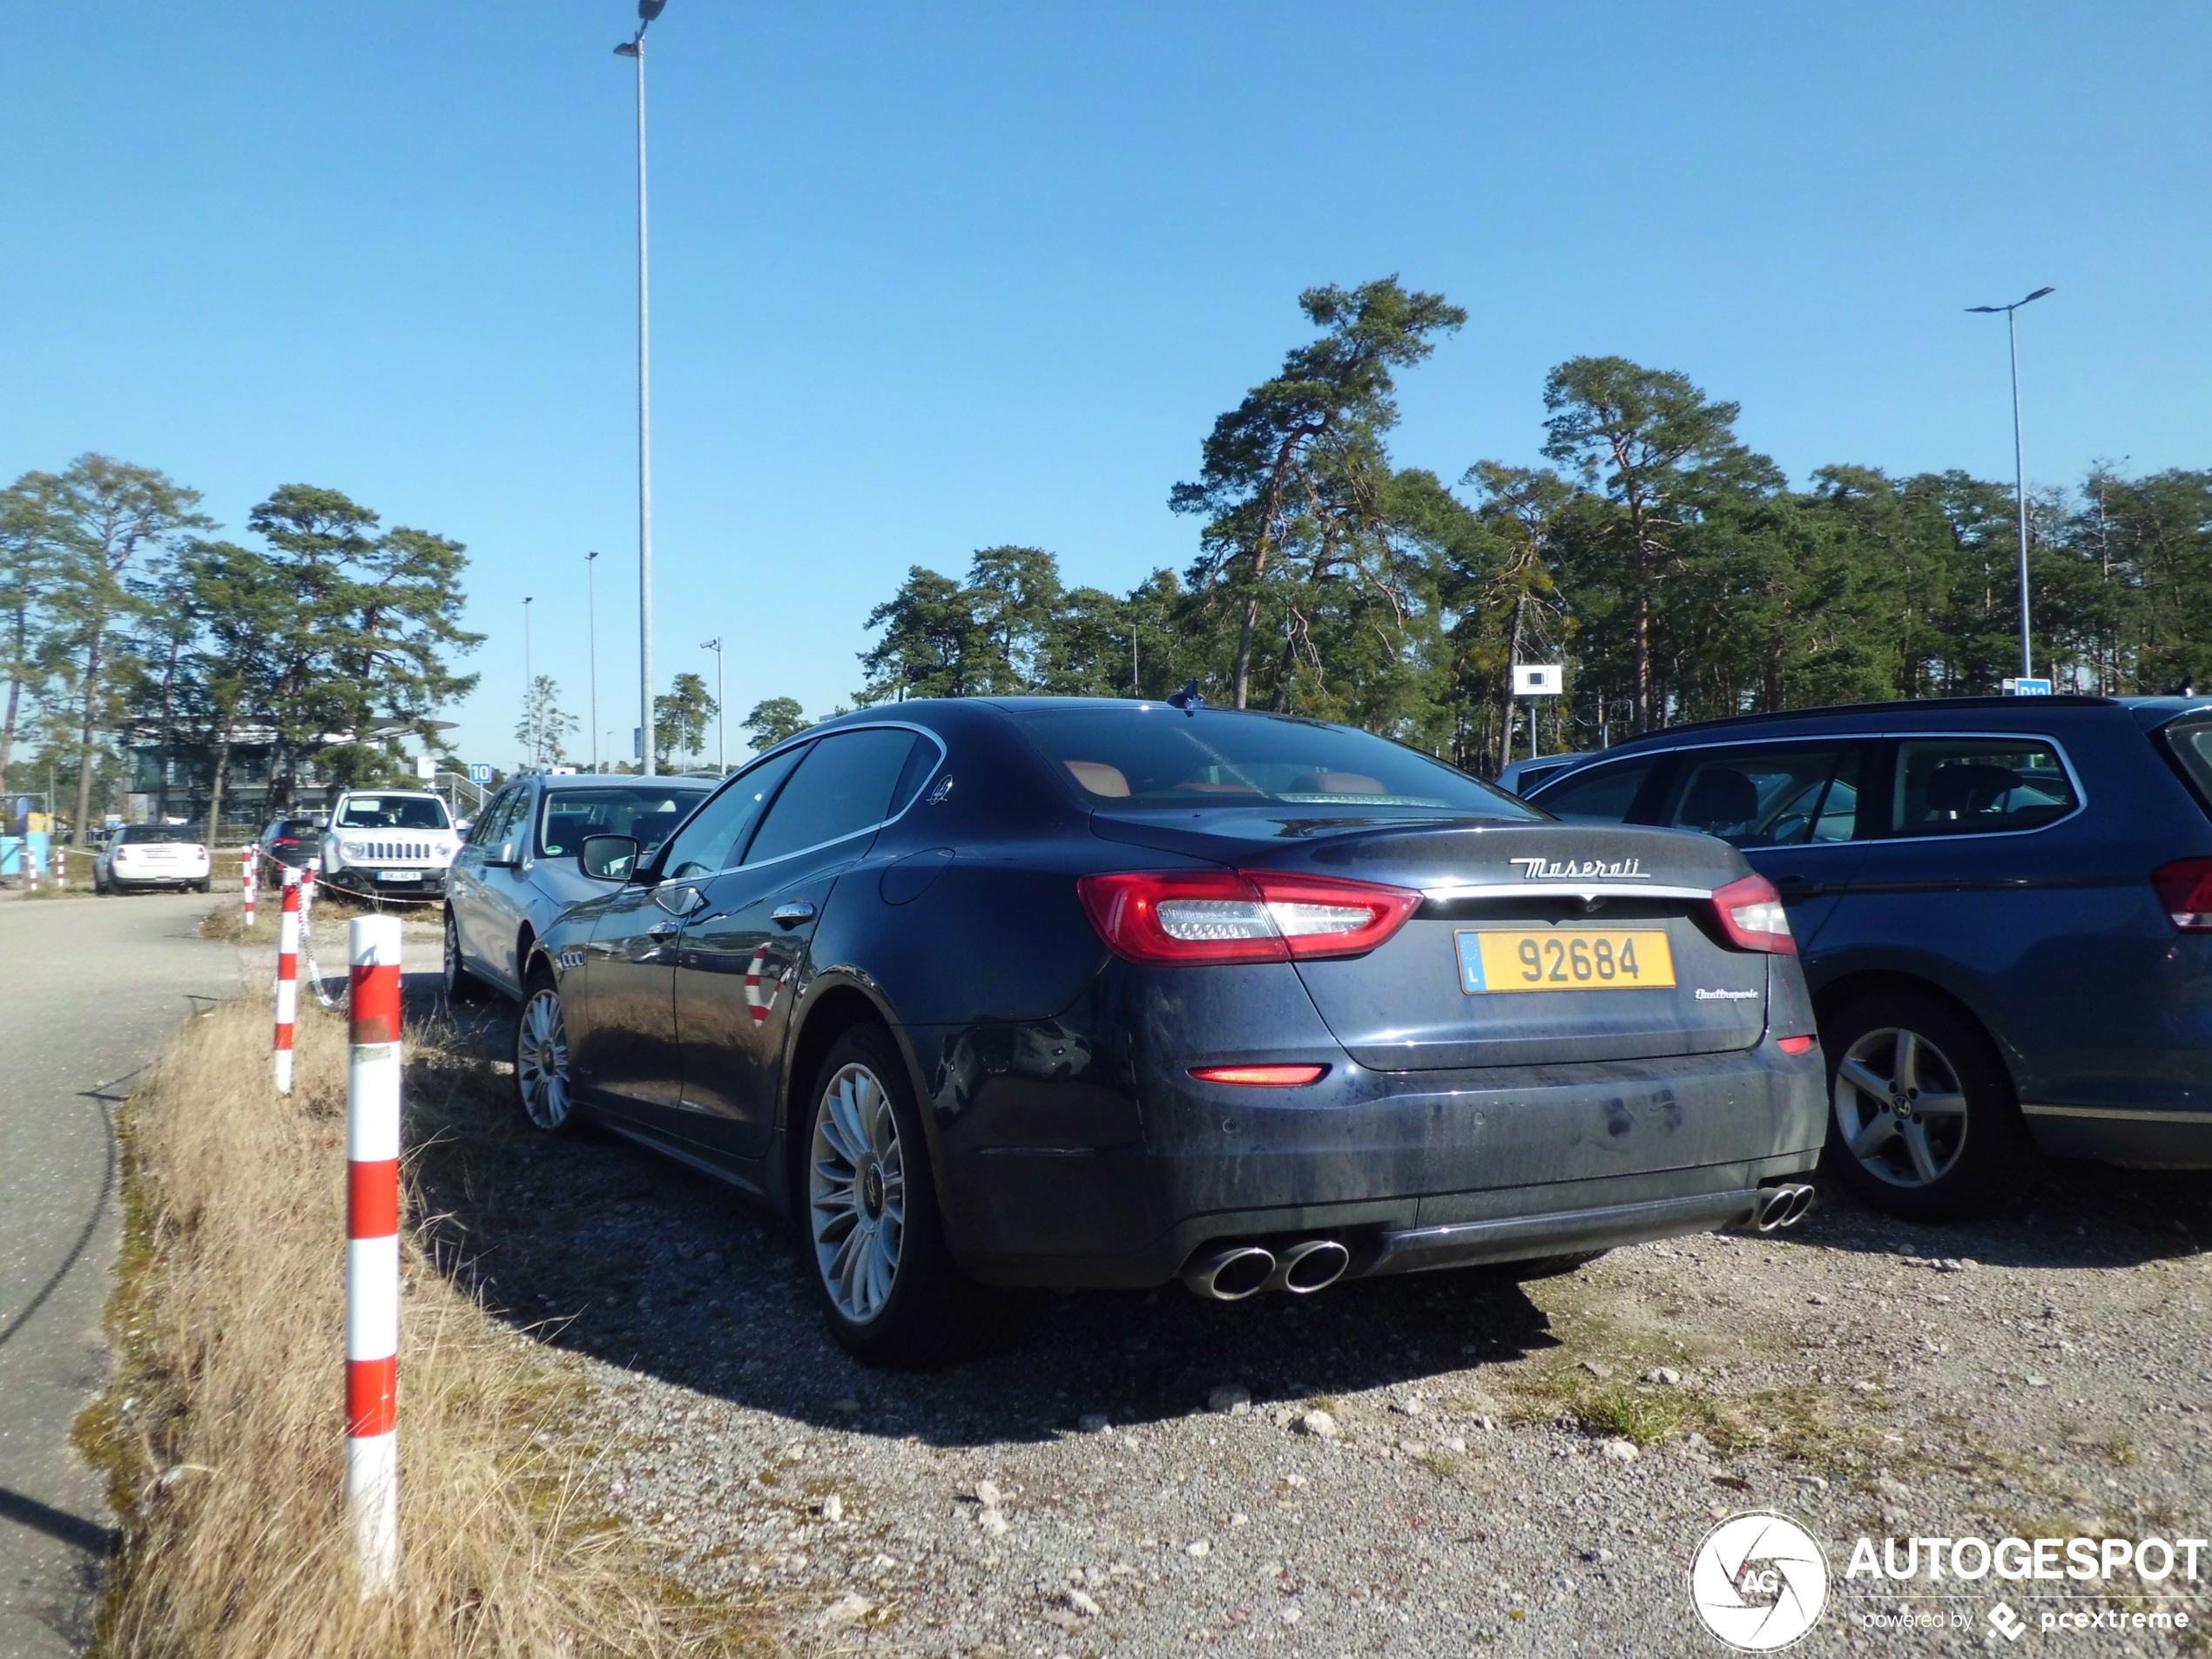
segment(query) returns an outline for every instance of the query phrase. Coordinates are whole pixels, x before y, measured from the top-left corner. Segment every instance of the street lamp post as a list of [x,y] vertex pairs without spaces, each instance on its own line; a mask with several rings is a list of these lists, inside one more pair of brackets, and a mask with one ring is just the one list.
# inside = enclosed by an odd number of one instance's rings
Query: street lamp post
[[641,731],[644,734],[641,772],[651,776],[656,769],[653,741],[653,626],[648,206],[644,36],[651,24],[664,11],[666,0],[638,0],[638,26],[632,38],[614,51],[636,61],[637,84],[638,195],[639,535]]
[[600,769],[597,699],[596,637],[596,562],[600,554],[597,551],[588,551],[587,556],[588,666],[590,684],[589,693],[590,720],[590,729],[593,732],[591,771],[596,774]]
[[2007,318],[2014,425],[2021,664],[2020,675],[2023,679],[2033,678],[2027,530],[2024,490],[2024,466],[2018,358],[2016,312],[2024,306],[2055,292],[2047,286],[2009,305],[1968,307],[1969,313],[1985,314],[2004,314]]
[[726,772],[725,738],[725,712],[724,689],[724,651],[722,637],[717,637],[702,643],[701,649],[714,651],[717,659],[716,700],[717,748],[718,774]]
[[526,764],[535,765],[538,759],[537,725],[533,705],[534,686],[532,672],[530,611],[533,597],[527,596],[523,600],[525,654],[525,689],[524,716]]

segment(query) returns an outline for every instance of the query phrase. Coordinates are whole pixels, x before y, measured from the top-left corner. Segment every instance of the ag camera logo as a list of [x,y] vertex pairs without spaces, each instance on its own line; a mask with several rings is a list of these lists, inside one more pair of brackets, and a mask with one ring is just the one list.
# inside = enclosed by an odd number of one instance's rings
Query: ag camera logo
[[1752,1512],[1730,1516],[1705,1535],[1693,1559],[1689,1586],[1692,1603],[1706,1629],[1721,1642],[1744,1652],[1773,1652],[1791,1645],[1812,1628],[1825,1607],[1829,1576],[1825,1557],[1817,1542],[1796,1521],[1770,1512]]

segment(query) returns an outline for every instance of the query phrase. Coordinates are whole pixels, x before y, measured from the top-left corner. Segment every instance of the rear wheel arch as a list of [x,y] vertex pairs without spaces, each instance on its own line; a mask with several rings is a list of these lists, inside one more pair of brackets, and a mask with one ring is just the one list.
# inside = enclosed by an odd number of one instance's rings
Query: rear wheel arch
[[1987,1040],[2018,1098],[2021,1072],[2020,1057],[2001,1030],[1976,1007],[1935,981],[1908,971],[1882,968],[1854,971],[1826,982],[1812,994],[1816,1020],[1824,1028],[1850,1006],[1878,995],[1900,995],[1921,998],[1936,1003],[1971,1024]]
[[810,992],[804,1017],[786,1052],[779,1129],[784,1137],[782,1162],[788,1198],[796,1209],[805,1143],[799,1123],[813,1110],[811,1095],[817,1075],[841,1035],[858,1025],[878,1024],[886,1028],[907,1067],[908,1085],[925,1109],[921,1115],[934,1143],[928,1149],[933,1177],[935,1166],[934,1132],[926,1107],[929,1097],[905,1035],[874,997],[847,980]]

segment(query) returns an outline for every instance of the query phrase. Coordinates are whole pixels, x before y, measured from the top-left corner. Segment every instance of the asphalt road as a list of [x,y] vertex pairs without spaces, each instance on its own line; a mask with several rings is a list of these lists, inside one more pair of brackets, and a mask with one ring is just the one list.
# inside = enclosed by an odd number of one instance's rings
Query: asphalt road
[[138,1070],[158,1055],[170,1031],[196,1008],[239,990],[237,953],[198,936],[209,899],[189,894],[0,903],[0,1659],[39,1659],[81,1652],[90,1640],[99,1569],[113,1523],[100,1482],[69,1445],[71,1423],[99,1385],[107,1359],[101,1318],[119,1234],[114,1116]]

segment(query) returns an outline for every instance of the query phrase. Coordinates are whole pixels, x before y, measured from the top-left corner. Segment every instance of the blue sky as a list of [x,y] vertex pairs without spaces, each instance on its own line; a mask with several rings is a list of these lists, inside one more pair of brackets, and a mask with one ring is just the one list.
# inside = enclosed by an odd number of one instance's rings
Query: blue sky
[[[1191,556],[1195,529],[1163,505],[1213,419],[1302,336],[1298,289],[1394,273],[1467,306],[1471,323],[1405,383],[1398,458],[1454,478],[1476,458],[1536,459],[1543,374],[1569,354],[1614,352],[1679,370],[1744,407],[1740,433],[1798,477],[1829,461],[2010,475],[2003,323],[1961,309],[2058,286],[2023,317],[2030,482],[2065,483],[2100,457],[2139,469],[2212,464],[2206,290],[2212,15],[2201,7],[1342,4],[782,6],[674,0],[651,37],[659,664],[711,670],[698,640],[725,636],[732,707],[785,693],[822,712],[856,687],[865,615],[915,562],[957,573],[974,547],[1010,541],[1053,548],[1070,579],[1119,588]],[[469,755],[510,763],[523,678],[522,597],[532,594],[534,662],[585,709],[584,551],[600,549],[600,724],[625,748],[635,718],[634,108],[621,2],[171,5],[11,6],[0,86],[0,472],[56,467],[93,448],[169,470],[233,529],[273,485],[313,482],[469,543],[480,689],[455,714]]]

